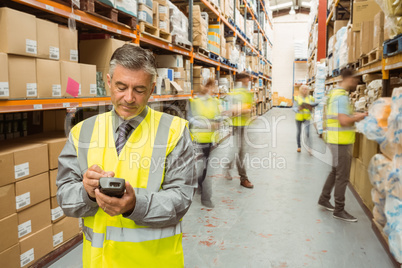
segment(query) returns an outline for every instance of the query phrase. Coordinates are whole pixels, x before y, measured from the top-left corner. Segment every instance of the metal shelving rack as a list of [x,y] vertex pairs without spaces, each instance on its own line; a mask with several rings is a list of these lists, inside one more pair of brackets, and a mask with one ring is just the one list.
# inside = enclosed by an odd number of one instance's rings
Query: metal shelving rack
[[[132,30],[128,28],[110,21],[77,9],[72,10],[71,7],[55,2],[48,0],[8,0],[58,16],[65,18],[74,17],[75,20],[85,25],[91,26],[106,32],[123,36],[130,39],[137,44],[147,44],[174,53],[189,57],[192,64],[196,60],[204,64],[216,66],[218,73],[222,70],[226,70],[235,74],[237,70],[229,66],[194,53],[192,49],[188,50],[181,47],[153,37],[148,35],[143,35],[139,32],[139,28]],[[78,107],[105,105],[110,104],[110,97],[98,98],[90,97],[92,98],[71,98],[49,99],[13,100],[0,101],[0,113],[40,110],[59,109]],[[243,42],[244,46],[249,47],[252,51],[256,55],[272,68],[272,64],[265,58],[241,35],[237,31],[219,11],[207,0],[200,0],[207,8],[217,16],[217,20],[222,22]],[[193,94],[185,95],[152,95],[150,102],[185,100],[191,98]],[[263,35],[270,45],[273,45],[259,24],[250,7],[246,3],[246,8],[256,22],[259,30]],[[273,81],[270,77],[263,75],[258,76],[252,75],[254,79],[260,78],[268,82]],[[272,28],[272,24],[266,12],[263,0],[259,0],[269,23]],[[192,15],[189,17],[189,31],[192,31]],[[192,10],[193,3],[189,3],[189,13],[192,14]],[[189,39],[192,39],[192,34]]]
[[[65,19],[72,17],[81,25],[89,26],[99,31],[123,37],[130,40],[134,43],[140,45],[144,44],[148,46],[153,46],[165,52],[169,52],[182,55],[190,59],[191,67],[191,83],[192,81],[192,68],[195,60],[200,64],[207,66],[215,66],[217,70],[218,74],[222,71],[228,72],[232,74],[236,74],[237,69],[194,53],[193,48],[189,50],[184,48],[140,32],[139,26],[135,29],[131,29],[122,25],[103,18],[60,3],[49,0],[6,0],[11,3],[30,8],[35,13],[51,15]],[[40,99],[26,99],[4,100],[0,100],[0,113],[10,113],[28,111],[37,111],[63,109],[74,110],[80,107],[91,107],[112,105],[110,97],[87,97],[85,98],[62,98]],[[264,62],[272,68],[272,64],[260,54],[258,50],[240,34],[232,24],[207,0],[197,0],[209,9],[209,11],[215,14],[219,23],[223,23],[241,42],[244,48],[247,47]],[[82,241],[82,235],[81,233],[33,264],[33,267],[41,267],[50,263],[73,248],[75,246]],[[158,102],[188,100],[195,95],[191,90],[191,94],[173,95],[152,95],[148,102],[152,103]],[[258,21],[254,13],[245,0],[244,11],[249,13],[258,26],[258,33],[261,33],[271,47],[272,43]],[[263,0],[258,0],[258,12],[262,10],[272,30],[272,23],[270,20]],[[189,0],[189,39],[192,40],[192,12],[193,0]],[[265,75],[252,75],[253,79],[262,79],[267,87],[272,82],[272,78]],[[226,93],[221,93],[214,95],[221,98]],[[233,0],[234,8],[237,0]],[[268,101],[270,96],[265,96]]]

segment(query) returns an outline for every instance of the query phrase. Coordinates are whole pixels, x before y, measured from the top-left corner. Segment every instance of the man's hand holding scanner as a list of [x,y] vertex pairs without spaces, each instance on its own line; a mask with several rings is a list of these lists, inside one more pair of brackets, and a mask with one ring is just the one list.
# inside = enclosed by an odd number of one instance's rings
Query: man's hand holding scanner
[[99,186],[99,179],[102,177],[112,177],[115,175],[113,171],[106,172],[101,168],[97,165],[92,165],[85,173],[83,177],[83,184],[86,191],[91,198],[94,199],[96,198],[95,191]]

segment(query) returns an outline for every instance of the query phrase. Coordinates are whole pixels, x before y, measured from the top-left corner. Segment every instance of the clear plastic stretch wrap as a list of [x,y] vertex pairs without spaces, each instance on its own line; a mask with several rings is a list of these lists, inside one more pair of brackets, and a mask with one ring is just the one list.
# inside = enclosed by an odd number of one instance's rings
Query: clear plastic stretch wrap
[[396,36],[400,34],[402,34],[402,0],[376,0],[376,1],[379,5],[383,11],[385,15],[385,24],[384,26],[386,31],[387,31],[390,38],[394,38]]
[[372,198],[374,205],[373,212],[373,216],[376,221],[382,226],[384,227],[386,223],[385,206],[385,202],[386,198],[385,195],[381,194],[380,192],[373,188],[371,194],[372,194]]
[[340,68],[341,57],[343,57],[345,56],[345,52],[342,50],[345,49],[341,47],[346,47],[346,63],[347,61],[347,45],[345,46],[345,38],[347,38],[347,27],[342,27],[336,34],[336,42],[333,54],[334,56],[334,69],[336,69]]
[[171,35],[176,37],[175,38],[175,42],[177,43],[181,43],[192,46],[190,40],[189,42],[188,32],[189,22],[188,24],[188,19],[175,5],[170,2],[169,3],[170,15],[170,19]]

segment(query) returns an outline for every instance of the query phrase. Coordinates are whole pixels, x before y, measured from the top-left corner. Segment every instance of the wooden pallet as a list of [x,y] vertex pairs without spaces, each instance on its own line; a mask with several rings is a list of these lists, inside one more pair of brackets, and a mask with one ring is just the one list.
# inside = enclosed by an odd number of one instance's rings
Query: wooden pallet
[[384,47],[383,51],[384,57],[390,57],[397,54],[402,53],[402,34],[400,34],[393,39],[385,41],[384,43]]
[[143,33],[159,38],[159,29],[156,27],[146,22],[140,21],[139,24],[140,28],[140,32]]
[[162,30],[159,30],[159,38],[164,40],[168,42],[169,43],[173,42],[172,41],[172,37],[171,34],[166,32]]
[[205,49],[201,47],[197,46],[194,47],[194,52],[206,57],[209,58],[209,51],[208,51]]
[[181,47],[187,50],[190,50],[191,51],[192,46],[187,44],[185,44],[177,40],[176,41],[177,37],[178,36],[174,35],[172,37],[172,43],[177,46]]
[[361,57],[360,62],[360,66],[364,67],[365,66],[381,60],[382,58],[382,48],[378,48],[373,50],[367,54]]
[[97,0],[80,0],[80,9],[90,14],[109,20],[115,23],[126,25],[132,29],[136,29],[137,23],[137,19],[131,15],[125,13],[112,7],[105,4]]

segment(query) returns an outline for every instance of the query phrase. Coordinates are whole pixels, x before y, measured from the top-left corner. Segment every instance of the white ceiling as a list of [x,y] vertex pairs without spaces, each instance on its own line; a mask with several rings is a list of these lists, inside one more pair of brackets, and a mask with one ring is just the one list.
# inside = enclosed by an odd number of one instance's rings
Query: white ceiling
[[310,8],[310,1],[306,0],[269,0],[270,4],[270,8],[272,11],[276,11],[280,10],[289,9],[293,6],[295,10],[298,10],[299,7],[308,8]]

